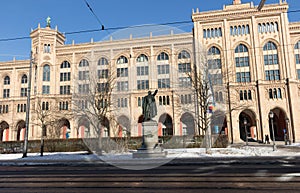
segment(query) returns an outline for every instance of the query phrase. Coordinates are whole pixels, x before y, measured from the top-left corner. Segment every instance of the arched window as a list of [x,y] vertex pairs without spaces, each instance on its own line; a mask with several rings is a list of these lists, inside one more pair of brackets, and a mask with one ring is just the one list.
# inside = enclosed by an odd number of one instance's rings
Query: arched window
[[211,35],[213,39],[215,36],[215,29],[212,28],[211,30],[211,34],[213,35]]
[[4,81],[4,85],[9,85],[10,83],[10,77],[9,76],[5,76]]
[[219,101],[222,102],[223,102],[223,96],[222,92],[219,92]]
[[236,47],[235,52],[236,53],[241,53],[248,52],[248,48],[243,44],[240,44]]
[[[278,65],[278,53],[274,51],[277,51],[277,46],[272,42],[270,41],[266,43],[263,48],[264,54],[264,65]],[[279,69],[278,69],[276,73],[279,74]],[[271,74],[274,74],[272,71]],[[267,75],[267,72],[266,73]]]
[[120,56],[117,60],[117,64],[127,64],[128,63],[128,59],[124,56]]
[[208,54],[211,55],[220,55],[220,51],[217,47],[213,46],[208,50]]
[[207,38],[211,38],[211,32],[209,28],[207,31]]
[[242,25],[241,32],[242,35],[246,34],[245,33],[245,27],[246,26]]
[[144,54],[142,54],[137,57],[137,62],[147,62],[148,61],[148,57]]
[[158,61],[169,60],[169,57],[167,53],[163,52],[162,52],[158,55],[157,59]]
[[237,35],[237,27],[235,25],[233,34],[236,35]]
[[252,94],[251,90],[248,90],[248,100],[252,100]]
[[244,99],[243,95],[243,91],[241,89],[240,94],[240,100],[243,100]]
[[70,63],[68,61],[64,61],[61,65],[60,69],[61,68],[62,69],[66,68],[70,68]]
[[258,32],[261,33],[262,33],[262,26],[259,22],[258,27]]
[[103,57],[98,60],[98,65],[108,65],[108,60],[105,58]]
[[180,52],[178,56],[178,59],[189,59],[190,58],[190,54],[185,50],[184,50]]
[[24,74],[21,79],[21,84],[26,84],[28,80],[27,79],[27,75]]
[[[236,67],[240,67],[249,66],[249,62],[248,49],[245,45],[241,44],[240,44],[236,47],[235,51],[236,55],[235,53],[235,59]],[[239,53],[245,53],[247,54],[242,54],[242,55]]]
[[251,34],[250,33],[249,25],[246,25],[245,33],[247,34]]
[[269,98],[272,99],[273,99],[273,93],[272,89],[269,89]]
[[207,38],[207,32],[205,28],[203,31],[203,38]]
[[266,43],[263,48],[264,51],[273,50],[277,50],[277,46],[275,45],[276,44],[270,41]]
[[278,89],[274,88],[273,93],[273,98],[275,98],[276,100],[277,96],[277,90]]
[[281,88],[278,88],[278,90],[277,97],[281,99],[282,97],[282,95]]
[[300,41],[299,41],[295,44],[294,49],[300,49]]
[[233,27],[231,25],[230,30],[230,35],[233,36],[234,35],[233,32]]
[[85,67],[89,66],[89,62],[85,59],[82,59],[79,64],[79,67]]
[[241,35],[241,26],[238,26],[238,35]]
[[247,100],[248,96],[247,90],[244,90],[244,100]]
[[218,37],[222,37],[222,32],[221,28],[218,28]]
[[215,96],[213,97],[215,97],[215,101],[218,102],[219,100],[218,92],[215,92]]
[[50,67],[47,63],[45,66],[44,64],[43,71],[43,81],[50,81]]

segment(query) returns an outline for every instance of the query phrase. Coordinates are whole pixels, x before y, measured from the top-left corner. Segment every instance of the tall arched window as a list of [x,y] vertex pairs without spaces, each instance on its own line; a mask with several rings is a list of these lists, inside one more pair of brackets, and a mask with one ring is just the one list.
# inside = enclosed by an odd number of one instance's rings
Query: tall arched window
[[85,59],[82,59],[79,64],[79,67],[84,67],[89,66],[89,62]]
[[50,67],[47,63],[45,66],[44,64],[43,71],[43,81],[50,81]]
[[163,52],[162,52],[158,55],[157,59],[158,61],[169,60],[169,55],[167,53]]
[[[236,69],[236,81],[239,82],[251,82],[251,75],[249,65],[250,67],[249,61],[249,57],[248,48],[243,44],[239,44],[235,49],[235,64],[237,68]],[[243,68],[240,68],[241,67]]]
[[21,84],[26,84],[28,80],[27,81],[27,76],[28,75],[24,74],[21,79]]
[[178,56],[178,59],[190,59],[190,55],[189,52],[188,52],[185,50],[184,50],[180,52]]
[[236,67],[240,67],[249,66],[249,62],[248,49],[244,44],[240,44],[236,47],[235,52],[235,59]]
[[128,59],[124,56],[120,56],[117,60],[117,64],[127,64],[128,63]]
[[148,61],[148,57],[144,54],[142,54],[137,57],[137,62],[147,62]]
[[10,83],[10,77],[9,76],[5,76],[4,81],[4,85],[9,85]]
[[103,57],[98,60],[98,64],[99,66],[104,65],[108,65],[108,60],[105,58]]
[[70,63],[68,61],[64,61],[64,63],[63,61],[60,67],[62,69],[66,68],[70,68]]
[[[266,80],[280,80],[279,61],[278,56],[278,52],[277,47],[275,43],[271,41],[269,41],[264,45],[263,50],[264,59],[265,71]],[[272,68],[266,67],[270,65],[272,65]]]

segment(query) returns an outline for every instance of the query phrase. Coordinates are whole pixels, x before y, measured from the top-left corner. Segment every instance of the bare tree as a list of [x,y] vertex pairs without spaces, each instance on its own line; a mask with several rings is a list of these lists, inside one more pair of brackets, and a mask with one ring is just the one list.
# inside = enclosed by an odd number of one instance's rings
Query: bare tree
[[85,142],[93,150],[100,154],[102,153],[101,140],[102,136],[104,127],[108,127],[110,123],[107,123],[107,120],[114,120],[112,113],[113,109],[112,93],[114,88],[116,76],[109,65],[102,69],[96,65],[90,64],[88,65],[81,65],[78,70],[78,75],[75,79],[76,81],[73,93],[72,100],[72,105],[74,114],[77,120],[83,118],[87,120],[88,124],[88,128],[86,128],[85,136],[83,137]]
[[55,97],[51,98],[44,98],[36,97],[32,99],[34,102],[31,107],[32,117],[32,124],[41,128],[41,147],[40,152],[42,157],[43,156],[44,148],[44,140],[46,137],[49,138],[60,138],[62,131],[56,127],[59,119],[63,116],[66,117],[71,116],[70,112],[66,114],[65,112],[63,115],[59,108],[57,99]]

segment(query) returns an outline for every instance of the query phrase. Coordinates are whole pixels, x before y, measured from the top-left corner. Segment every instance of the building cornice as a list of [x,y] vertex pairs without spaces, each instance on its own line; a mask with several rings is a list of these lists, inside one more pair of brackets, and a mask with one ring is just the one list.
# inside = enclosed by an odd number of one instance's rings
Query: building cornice
[[[228,9],[212,11],[204,12],[195,12],[192,14],[192,18],[193,22],[201,22],[205,23],[213,21],[222,21],[226,19],[228,20],[235,19],[241,19],[250,18],[253,16],[257,17],[261,17],[273,15],[278,15],[284,13],[286,13],[288,9],[288,5],[287,3],[266,5],[261,11],[258,11],[256,6],[252,6],[249,2],[248,6],[241,7],[243,8],[241,9]],[[241,6],[236,6],[237,8]],[[244,5],[248,5],[246,4],[241,4]],[[236,5],[232,5],[233,7]]]

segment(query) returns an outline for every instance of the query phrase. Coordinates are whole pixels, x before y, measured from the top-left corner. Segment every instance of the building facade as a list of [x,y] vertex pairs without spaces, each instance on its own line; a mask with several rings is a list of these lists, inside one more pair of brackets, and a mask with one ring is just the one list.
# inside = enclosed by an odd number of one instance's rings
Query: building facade
[[[217,50],[215,54],[220,60],[223,77],[227,86],[227,93],[229,97],[226,113],[226,118],[228,125],[229,138],[234,142],[245,140],[246,133],[248,133],[248,138],[258,141],[263,141],[266,134],[272,137],[272,121],[276,140],[283,141],[285,136],[294,141],[298,141],[300,137],[299,134],[300,130],[296,127],[300,124],[299,113],[299,44],[300,36],[299,32],[300,23],[289,23],[288,18],[288,5],[285,1],[279,0],[279,4],[265,5],[261,11],[258,11],[256,6],[251,3],[246,3],[242,4],[240,0],[234,0],[232,5],[227,5],[221,10],[205,12],[194,11],[192,17],[195,28],[195,33],[194,37],[197,44],[208,49],[212,47]],[[271,110],[274,114],[274,118],[270,119],[269,114]]]
[[[65,45],[65,36],[57,30],[48,26],[44,28],[39,26],[31,32],[33,60],[32,74],[30,116],[29,139],[39,139],[43,134],[50,138],[52,131],[42,132],[39,115],[45,112],[55,112],[55,121],[48,122],[58,134],[54,137],[63,138],[80,138],[84,137],[89,126],[84,117],[74,116],[74,93],[89,91],[84,81],[94,73],[100,84],[115,72],[114,99],[114,121],[118,124],[113,124],[111,119],[107,117],[102,126],[101,135],[115,137],[128,135],[135,136],[142,136],[142,97],[147,95],[148,90],[159,90],[156,99],[158,110],[158,114],[155,118],[159,124],[158,135],[203,135],[203,131],[197,129],[195,97],[195,93],[188,73],[202,61],[203,50],[211,57],[205,60],[209,64],[212,60],[217,66],[216,70],[222,73],[222,84],[224,89],[214,93],[215,111],[221,112],[225,115],[224,122],[217,132],[227,134],[232,143],[241,142],[247,139],[257,141],[264,141],[264,136],[268,134],[272,138],[272,122],[276,140],[283,140],[287,136],[295,142],[300,140],[300,130],[296,126],[300,124],[298,104],[300,106],[300,23],[289,23],[287,14],[288,4],[280,0],[278,4],[267,5],[260,11],[252,4],[235,0],[232,5],[226,5],[223,9],[205,12],[193,11],[192,18],[194,25],[194,33],[173,34],[155,37],[151,35],[143,38],[120,40],[111,39],[107,41]],[[2,141],[24,140],[25,116],[30,61],[14,61],[0,63],[0,137]],[[269,118],[269,111],[274,112],[274,119]],[[43,116],[53,116],[49,113]]]

